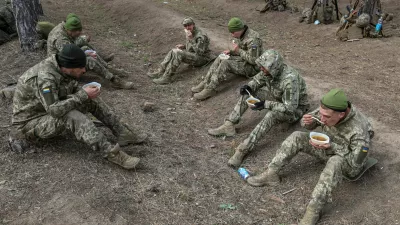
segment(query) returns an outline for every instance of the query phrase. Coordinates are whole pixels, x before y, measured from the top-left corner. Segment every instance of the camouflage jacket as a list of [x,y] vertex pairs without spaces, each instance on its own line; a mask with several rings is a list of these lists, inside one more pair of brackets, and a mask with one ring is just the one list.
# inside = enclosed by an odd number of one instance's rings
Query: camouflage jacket
[[[68,35],[64,27],[65,23],[64,21],[53,28],[49,34],[47,41],[47,55],[50,56],[54,54],[56,54],[61,51],[64,45],[69,44],[75,44],[80,47],[82,48],[86,46],[87,45],[87,41],[86,36],[81,36],[77,38],[73,38]],[[87,50],[87,48],[86,48],[82,50]]]
[[[263,60],[265,64],[266,69],[270,72],[271,76],[266,76],[262,71],[255,75],[248,84],[254,93],[261,89],[268,91],[270,94],[276,101],[265,101],[265,108],[271,110],[291,114],[295,114],[298,109],[302,110],[302,114],[306,112],[309,108],[308,98],[306,84],[304,80],[296,70],[283,62],[283,58],[275,50],[267,50],[257,61],[259,64],[259,60]],[[272,52],[275,56],[271,58],[265,59],[262,57],[267,53]]]
[[[241,59],[245,61],[244,63],[256,66],[255,60],[262,54],[263,50],[262,44],[262,40],[260,39],[260,35],[255,31],[245,26],[245,31],[240,38],[236,39],[234,39],[235,43],[238,44],[239,48],[239,52],[238,53]],[[236,55],[232,53],[231,51],[231,55]]]
[[[345,158],[347,162],[350,166],[354,168],[358,168],[362,167],[367,159],[367,157],[363,158],[360,154],[364,150],[369,150],[371,139],[374,134],[372,126],[366,117],[353,106],[352,106],[349,114],[341,121],[336,125],[331,127],[321,124],[315,121],[311,125],[306,125],[301,121],[302,126],[310,130],[312,130],[319,126],[322,128],[322,132],[329,136],[330,140],[331,148],[326,151],[331,152],[332,154],[339,155]],[[313,112],[309,113],[318,118],[320,118],[319,109],[315,109]]]
[[207,35],[200,29],[196,27],[195,27],[194,31],[193,38],[189,39],[190,38],[186,37],[186,45],[185,47],[186,51],[194,53],[200,56],[203,56],[208,57],[210,52],[209,47],[210,41]]
[[56,118],[60,118],[70,111],[74,109],[88,99],[86,92],[82,89],[78,89],[78,82],[71,77],[62,73],[56,59],[55,55],[53,55],[26,71],[19,79],[16,88],[13,100],[13,111],[12,122],[14,125],[23,124],[31,120],[48,114]]

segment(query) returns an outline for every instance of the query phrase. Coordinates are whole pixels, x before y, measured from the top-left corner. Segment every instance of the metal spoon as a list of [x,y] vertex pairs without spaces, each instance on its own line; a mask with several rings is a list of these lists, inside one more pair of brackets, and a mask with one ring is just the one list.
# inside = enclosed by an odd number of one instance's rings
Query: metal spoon
[[321,124],[325,124],[317,118],[313,116],[312,117],[312,118]]
[[249,95],[249,96],[254,98],[251,94],[247,89],[245,89],[246,91]]

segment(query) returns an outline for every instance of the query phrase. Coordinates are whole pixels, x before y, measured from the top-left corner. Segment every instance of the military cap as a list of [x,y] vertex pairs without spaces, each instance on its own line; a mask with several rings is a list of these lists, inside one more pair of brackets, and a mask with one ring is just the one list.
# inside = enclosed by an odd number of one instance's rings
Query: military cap
[[349,103],[347,97],[344,92],[344,91],[338,88],[337,88],[330,90],[328,93],[323,96],[321,100],[321,104],[326,107],[335,111],[341,112],[345,112],[347,109],[349,105]]
[[182,22],[182,25],[188,25],[195,24],[193,19],[190,17],[185,18]]

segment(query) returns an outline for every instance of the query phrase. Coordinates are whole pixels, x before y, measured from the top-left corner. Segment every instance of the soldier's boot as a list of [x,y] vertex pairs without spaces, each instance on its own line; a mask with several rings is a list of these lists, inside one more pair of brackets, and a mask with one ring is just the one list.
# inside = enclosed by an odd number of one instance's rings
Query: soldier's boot
[[206,100],[206,99],[216,95],[216,91],[212,89],[208,88],[204,88],[201,92],[194,94],[194,96],[193,97],[198,100]]
[[247,154],[249,150],[248,144],[249,145],[250,138],[246,138],[243,142],[239,144],[239,146],[235,149],[235,153],[234,154],[228,161],[228,165],[235,168],[240,166],[244,158]]
[[133,82],[125,81],[120,78],[121,77],[115,76],[111,79],[111,81],[112,87],[120,89],[134,89],[134,85]]
[[172,74],[174,73],[166,71],[168,72],[166,72],[159,78],[153,79],[153,81],[155,84],[162,85],[168,84],[172,82]]
[[191,88],[191,90],[193,93],[197,93],[201,92],[204,88],[205,86],[205,82],[203,81],[201,82],[197,85]]
[[120,133],[117,140],[118,144],[122,147],[131,144],[141,144],[145,142],[147,140],[148,136],[146,133],[136,134],[127,128],[125,127]]
[[152,72],[148,72],[147,75],[149,77],[153,79],[159,78],[163,73],[164,75],[165,70],[166,69],[164,69],[160,67],[161,68],[159,68],[156,70]]
[[108,63],[109,62],[113,61],[115,56],[115,55],[116,54],[112,53],[107,55],[103,55],[101,54],[100,56],[104,61]]
[[0,91],[0,100],[1,98],[8,99],[12,99],[14,95],[15,90],[15,86],[9,86],[11,87],[6,87],[1,90]]
[[111,162],[112,162],[124,168],[125,169],[134,169],[139,163],[140,159],[136,157],[130,156],[124,152],[120,150],[120,147],[117,143],[109,153],[108,153],[106,158]]
[[225,121],[224,124],[219,127],[215,129],[210,129],[208,130],[208,134],[215,136],[226,136],[231,137],[235,135],[236,133],[234,125],[231,121]]
[[300,225],[315,225],[319,219],[320,215],[319,210],[317,210],[317,208],[310,204],[307,207],[306,211],[304,215],[299,224]]
[[32,142],[27,139],[26,138],[22,133],[17,131],[16,129],[12,127],[10,132],[9,135],[8,141],[11,152],[12,151],[19,154],[24,153],[31,150],[35,150],[35,148]]
[[268,185],[271,186],[275,186],[279,184],[280,180],[279,175],[274,171],[268,169],[268,170],[258,175],[249,177],[246,181],[249,184],[256,187]]

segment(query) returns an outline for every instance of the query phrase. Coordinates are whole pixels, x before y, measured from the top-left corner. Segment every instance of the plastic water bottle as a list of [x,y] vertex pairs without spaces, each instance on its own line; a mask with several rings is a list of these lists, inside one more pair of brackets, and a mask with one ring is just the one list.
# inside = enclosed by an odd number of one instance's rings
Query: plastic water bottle
[[380,32],[382,28],[383,19],[381,16],[380,19],[379,18],[377,25],[376,23],[375,32],[378,33]]
[[240,168],[239,167],[238,172],[242,179],[246,180],[250,175],[248,171],[244,168]]

